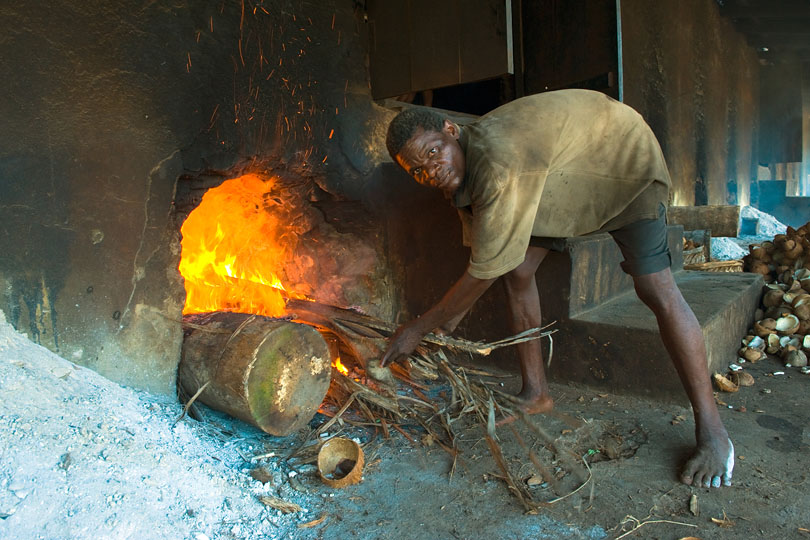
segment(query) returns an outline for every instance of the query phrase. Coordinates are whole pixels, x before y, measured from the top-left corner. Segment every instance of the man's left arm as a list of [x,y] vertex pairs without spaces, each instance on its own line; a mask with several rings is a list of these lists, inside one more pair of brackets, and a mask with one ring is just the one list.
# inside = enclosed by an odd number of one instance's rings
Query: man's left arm
[[425,335],[451,321],[457,322],[472,306],[497,278],[487,279],[477,279],[466,270],[459,280],[451,287],[440,301],[421,316],[399,327],[390,339],[389,344],[381,360],[381,365],[384,366],[408,357],[417,347]]

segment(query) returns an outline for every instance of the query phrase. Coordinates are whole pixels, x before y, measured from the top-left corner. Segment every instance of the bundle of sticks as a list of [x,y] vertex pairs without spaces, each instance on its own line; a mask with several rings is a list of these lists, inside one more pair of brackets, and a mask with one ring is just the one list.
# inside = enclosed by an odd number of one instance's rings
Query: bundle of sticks
[[[286,305],[292,319],[316,325],[332,333],[343,354],[353,357],[363,369],[347,375],[335,369],[327,399],[332,407],[321,407],[320,412],[331,418],[309,434],[312,441],[333,429],[336,423],[376,428],[387,439],[393,429],[417,445],[415,432],[422,431],[421,442],[438,445],[452,457],[451,476],[455,471],[461,452],[455,426],[473,423],[480,427],[502,479],[527,512],[535,512],[541,507],[556,503],[581,490],[592,478],[587,460],[563,445],[520,409],[514,397],[499,390],[500,384],[491,380],[498,375],[477,367],[463,366],[449,360],[447,352],[488,355],[495,349],[541,338],[549,338],[549,364],[553,354],[553,324],[490,343],[477,342],[430,334],[406,361],[380,369],[378,359],[395,327],[387,322],[353,311],[317,303],[290,299]],[[537,474],[555,493],[554,499],[538,500],[524,481],[511,470],[503,454],[496,417],[507,419],[504,425],[517,444],[526,454]],[[560,467],[577,478],[577,488],[566,493],[558,480]],[[533,448],[537,441],[553,455],[558,472],[554,473]],[[583,424],[577,419],[556,415],[574,428]],[[517,429],[521,425],[527,425],[530,441]],[[446,389],[437,393],[436,388]]]

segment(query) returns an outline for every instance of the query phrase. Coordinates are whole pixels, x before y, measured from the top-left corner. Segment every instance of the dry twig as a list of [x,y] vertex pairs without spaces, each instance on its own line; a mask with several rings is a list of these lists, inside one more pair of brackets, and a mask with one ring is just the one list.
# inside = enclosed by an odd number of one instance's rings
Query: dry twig
[[286,501],[277,497],[269,496],[259,496],[259,501],[265,505],[278,510],[285,514],[300,512],[303,508],[297,504]]
[[177,424],[188,412],[191,407],[195,401],[201,394],[210,383],[211,381],[209,380],[200,387],[197,391],[186,403],[184,407],[183,411],[179,417],[174,421],[173,426]]
[[697,525],[669,520],[658,520],[648,519],[652,516],[649,515],[641,520],[638,519],[631,515],[627,515],[620,524],[623,530],[625,525],[629,523],[633,524],[632,528],[613,540],[618,540],[636,532],[642,527],[647,525],[661,523],[665,523],[690,527],[697,528],[699,527]]

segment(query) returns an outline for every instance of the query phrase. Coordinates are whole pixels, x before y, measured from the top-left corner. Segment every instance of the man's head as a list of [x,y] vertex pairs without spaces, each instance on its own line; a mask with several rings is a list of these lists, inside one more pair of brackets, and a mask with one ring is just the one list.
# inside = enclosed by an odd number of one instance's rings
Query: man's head
[[399,113],[390,123],[387,134],[386,143],[390,155],[405,171],[421,184],[440,189],[448,194],[452,194],[462,183],[465,172],[465,157],[458,140],[460,132],[459,126],[434,110],[421,108],[413,108]]

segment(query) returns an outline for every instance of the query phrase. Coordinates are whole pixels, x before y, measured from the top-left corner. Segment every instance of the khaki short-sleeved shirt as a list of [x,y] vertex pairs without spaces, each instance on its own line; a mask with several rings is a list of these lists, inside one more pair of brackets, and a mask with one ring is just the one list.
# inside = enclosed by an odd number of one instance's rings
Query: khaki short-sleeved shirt
[[666,202],[671,182],[660,147],[652,131],[639,114],[631,108],[601,93],[587,90],[563,90],[524,97],[504,105],[461,128],[460,142],[466,157],[466,173],[464,181],[452,198],[463,223],[465,245],[471,246],[470,274],[480,279],[494,278],[509,272],[523,262],[531,236],[563,238],[616,229],[638,220],[658,218],[659,203]]

